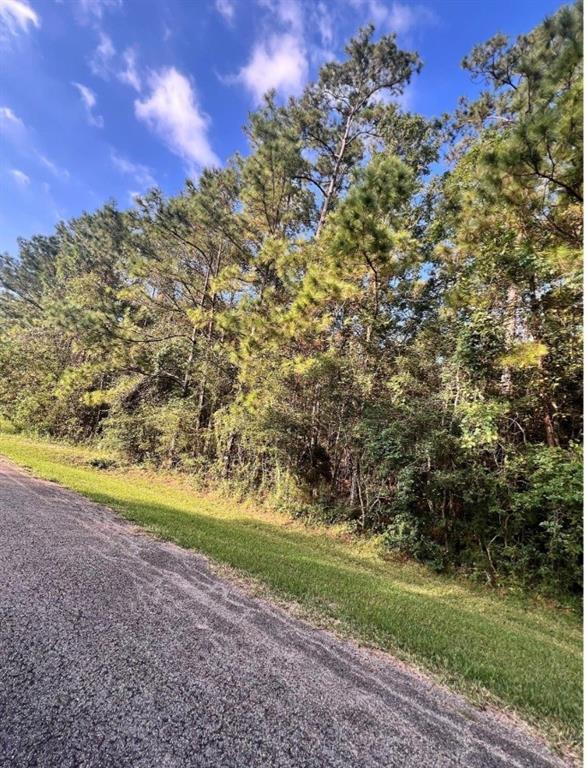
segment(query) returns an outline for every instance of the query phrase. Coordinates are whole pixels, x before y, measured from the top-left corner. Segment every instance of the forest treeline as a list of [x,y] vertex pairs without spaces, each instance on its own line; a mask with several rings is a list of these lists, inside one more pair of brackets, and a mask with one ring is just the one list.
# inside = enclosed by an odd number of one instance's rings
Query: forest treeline
[[463,65],[483,87],[475,100],[462,100],[453,114],[434,121],[402,110],[397,99],[422,66],[418,55],[400,49],[394,36],[377,37],[369,26],[347,44],[345,59],[325,64],[301,96],[281,106],[270,93],[244,127],[251,152],[232,157],[222,169],[206,170],[171,199],[154,188],[126,212],[111,204],[58,225],[54,234],[19,241],[18,256],[3,255],[0,267],[0,413],[15,429],[108,446],[130,461],[183,469],[208,482],[224,482],[246,494],[259,494],[294,515],[346,522],[357,531],[381,534],[387,548],[443,569],[456,568],[494,584],[511,582],[572,595],[581,589],[582,479],[582,5],[568,6],[514,42],[499,34],[473,50]]

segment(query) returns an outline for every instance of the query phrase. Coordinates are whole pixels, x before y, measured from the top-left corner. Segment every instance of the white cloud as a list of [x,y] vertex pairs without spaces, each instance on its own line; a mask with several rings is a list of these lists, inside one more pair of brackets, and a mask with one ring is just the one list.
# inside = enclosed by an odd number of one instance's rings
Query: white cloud
[[429,24],[434,22],[436,18],[434,12],[430,9],[421,5],[407,5],[395,1],[392,5],[388,15],[387,23],[389,28],[400,35],[411,31],[419,26]]
[[88,122],[91,126],[102,128],[104,124],[103,117],[94,113],[94,107],[96,106],[97,100],[95,93],[88,87],[77,82],[72,82],[72,85],[78,90],[85,110]]
[[10,107],[4,106],[0,108],[0,128],[10,131],[24,132],[26,130],[23,122],[13,111]]
[[149,168],[143,164],[135,163],[120,155],[116,150],[111,149],[111,159],[114,166],[118,170],[123,174],[133,178],[141,187],[146,188],[156,186],[156,182]]
[[21,118],[17,116],[11,108],[7,106],[0,106],[0,136],[9,140],[18,147],[21,153],[29,159],[35,160],[52,173],[57,178],[64,180],[69,179],[69,172],[65,169],[57,165],[35,147],[35,143],[33,137]]
[[113,75],[119,80],[140,93],[142,86],[141,80],[137,66],[137,55],[136,48],[128,47],[121,56],[118,56],[111,38],[101,30],[99,30],[99,43],[89,61],[91,71],[96,75],[106,79]]
[[330,48],[334,41],[334,24],[332,16],[324,2],[319,2],[316,7],[317,26],[322,45],[326,48]]
[[52,176],[66,181],[69,177],[69,172],[65,169],[57,165],[35,147],[34,136],[34,132],[29,131],[21,118],[17,116],[11,108],[7,106],[0,106],[0,136],[10,141],[19,149],[21,155],[25,157],[29,160],[35,161],[51,172]]
[[261,102],[265,93],[270,90],[275,90],[283,97],[300,94],[307,80],[309,67],[304,39],[304,14],[299,0],[257,0],[258,5],[271,15],[264,23],[264,27],[273,30],[254,44],[248,61],[235,76],[224,78],[225,82],[231,83],[240,82],[252,95],[256,103]]
[[266,40],[257,43],[254,47],[249,62],[239,72],[234,80],[241,82],[251,93],[258,104],[261,100],[264,94],[274,88],[281,96],[300,95],[306,82],[308,74],[308,65],[303,45],[300,38],[292,34],[286,33],[279,35],[273,35]]
[[81,96],[82,100],[84,104],[87,108],[92,109],[96,104],[97,100],[95,95],[93,91],[88,87],[82,84],[76,82],[72,82],[72,85],[77,88]]
[[216,0],[215,5],[217,10],[229,24],[233,21],[235,11],[235,5],[233,0]]
[[164,141],[170,150],[185,160],[190,170],[194,167],[217,166],[220,162],[210,145],[207,134],[209,119],[199,108],[196,94],[188,78],[172,66],[151,74],[149,81],[150,93],[144,100],[135,100],[135,113],[138,119],[144,121],[154,133]]
[[336,40],[335,19],[333,15],[331,7],[328,7],[326,3],[321,0],[313,7],[309,22],[312,26],[312,29],[318,31],[319,42],[309,44],[309,52],[312,63],[319,69],[325,62],[331,61],[336,59]]
[[119,71],[117,75],[119,80],[129,85],[138,92],[140,92],[142,88],[142,82],[137,67],[137,55],[135,50],[129,47],[123,54],[125,69]]
[[298,0],[258,0],[260,6],[269,10],[277,17],[278,21],[294,33],[300,35],[303,30],[303,14],[301,6]]
[[386,26],[386,21],[390,11],[389,7],[379,0],[350,0],[351,5],[357,9],[363,11],[366,17],[365,22],[369,22],[374,24],[376,28],[379,27]]
[[420,4],[407,4],[399,2],[394,2],[389,5],[381,0],[351,0],[351,4],[356,8],[362,10],[366,16],[366,21],[371,22],[378,28],[390,32],[394,32],[400,35],[411,32],[421,26],[436,22],[436,16],[430,8]]
[[0,21],[9,34],[16,35],[23,32],[28,32],[29,26],[40,27],[40,18],[26,0],[0,0]]
[[78,21],[82,24],[88,24],[101,21],[106,11],[117,9],[122,7],[122,0],[76,0],[75,7],[75,13]]
[[57,178],[66,181],[71,177],[68,170],[59,166],[47,157],[41,153],[37,153],[37,158],[40,164],[48,170],[49,170],[51,174]]
[[27,128],[21,118],[17,116],[11,108],[7,106],[0,106],[0,137],[5,141],[10,141],[14,146],[25,147],[29,140]]
[[91,71],[96,75],[104,78],[108,77],[112,62],[116,54],[112,40],[105,32],[99,31],[99,43],[92,56],[89,62]]
[[11,169],[10,173],[19,187],[24,188],[28,186],[30,182],[29,176],[22,171],[18,169]]

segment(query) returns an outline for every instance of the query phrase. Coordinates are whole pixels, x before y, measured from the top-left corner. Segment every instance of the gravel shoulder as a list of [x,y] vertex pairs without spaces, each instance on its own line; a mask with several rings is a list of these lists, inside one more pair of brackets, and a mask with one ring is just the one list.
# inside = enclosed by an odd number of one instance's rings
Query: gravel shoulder
[[203,556],[152,538],[106,509],[58,486],[34,478],[0,458],[0,766],[58,768],[78,766],[167,768],[173,766],[317,766],[409,768],[560,768],[565,764],[530,734],[487,711],[482,711],[401,664],[315,628],[267,601],[253,597],[214,571]]

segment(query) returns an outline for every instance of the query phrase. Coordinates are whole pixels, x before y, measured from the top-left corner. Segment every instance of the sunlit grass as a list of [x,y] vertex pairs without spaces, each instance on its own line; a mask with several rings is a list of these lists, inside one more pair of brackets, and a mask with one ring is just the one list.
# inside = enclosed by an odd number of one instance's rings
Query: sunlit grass
[[375,542],[354,542],[339,531],[305,527],[278,513],[197,492],[189,479],[138,470],[98,470],[87,464],[96,452],[5,434],[0,436],[0,452],[42,477],[56,481],[112,508],[160,537],[203,552],[264,584],[278,597],[293,600],[318,617],[365,642],[384,648],[433,672],[442,680],[478,699],[499,703],[539,726],[557,742],[577,745],[582,737],[582,626],[576,614],[518,598],[504,597],[462,581],[434,575],[418,565],[385,560]]

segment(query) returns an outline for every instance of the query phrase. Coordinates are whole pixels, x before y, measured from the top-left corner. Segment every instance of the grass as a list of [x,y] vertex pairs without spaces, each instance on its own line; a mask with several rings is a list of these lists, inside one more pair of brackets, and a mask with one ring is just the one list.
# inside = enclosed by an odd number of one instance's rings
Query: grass
[[474,698],[514,712],[543,731],[556,745],[578,749],[582,736],[582,626],[577,614],[530,600],[504,596],[459,580],[437,576],[414,564],[385,560],[373,543],[354,541],[328,530],[306,527],[283,516],[225,499],[199,494],[187,478],[132,469],[103,470],[92,467],[93,451],[6,434],[0,434],[0,453],[41,477],[61,483],[95,501],[116,509],[120,514],[161,537],[188,548],[196,549],[262,583],[277,597],[297,602],[305,611],[363,642],[386,650],[425,669],[442,681]]

